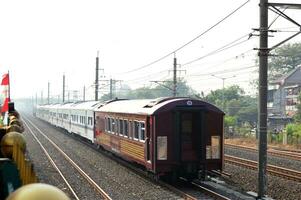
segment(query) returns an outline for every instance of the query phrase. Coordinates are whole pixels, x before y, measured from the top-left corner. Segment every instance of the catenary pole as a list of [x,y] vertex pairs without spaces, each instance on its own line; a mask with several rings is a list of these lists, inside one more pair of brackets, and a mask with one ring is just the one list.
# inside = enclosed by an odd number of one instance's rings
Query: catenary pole
[[84,85],[83,90],[83,101],[85,101],[85,92],[86,90]]
[[48,82],[48,90],[47,103],[49,106],[50,102],[50,82]]
[[259,148],[258,177],[258,200],[264,197],[266,193],[267,189],[267,177],[266,173],[267,157],[267,87],[268,55],[269,52],[268,47],[268,0],[260,0],[260,42],[259,46],[260,46],[258,54],[259,58],[259,114],[258,118],[259,122]]
[[63,104],[65,101],[65,74],[63,74],[63,89],[62,100]]
[[96,70],[95,85],[95,101],[98,101],[98,96],[99,82],[99,73],[98,75],[99,69],[99,52],[97,52],[96,63]]
[[174,66],[173,73],[173,97],[176,97],[177,93],[177,59],[178,58],[174,57],[174,64],[173,68]]

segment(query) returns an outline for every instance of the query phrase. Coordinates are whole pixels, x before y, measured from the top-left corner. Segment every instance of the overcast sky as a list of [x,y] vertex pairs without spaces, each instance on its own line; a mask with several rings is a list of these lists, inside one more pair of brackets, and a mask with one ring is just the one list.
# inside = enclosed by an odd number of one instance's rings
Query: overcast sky
[[[47,96],[47,85],[49,80],[51,96],[62,95],[62,75],[66,75],[67,90],[78,90],[81,96],[84,85],[88,90],[88,95],[93,98],[93,84],[95,80],[95,58],[99,50],[99,66],[104,69],[105,80],[112,78],[122,80],[121,84],[126,84],[133,88],[150,85],[156,86],[151,82],[173,77],[169,71],[173,66],[173,55],[167,57],[161,61],[140,70],[135,70],[172,52],[202,33],[243,4],[247,0],[226,0],[212,1],[190,0],[112,0],[108,1],[100,0],[47,0],[0,0],[0,73],[3,74],[9,70],[11,78],[11,94],[13,98],[38,96],[44,91],[44,98]],[[225,78],[225,87],[234,84],[238,84],[246,89],[250,93],[256,93],[248,86],[250,79],[256,77],[254,63],[256,51],[251,49],[258,47],[258,37],[254,36],[248,39],[248,34],[252,32],[252,28],[259,28],[259,0],[251,0],[248,3],[227,19],[189,45],[176,52],[178,63],[182,65],[181,70],[187,70],[179,74],[198,92],[202,91],[206,93],[222,87],[222,80],[214,77],[210,74]],[[289,22],[280,18],[273,24],[272,28],[283,32],[275,33],[270,39],[270,46],[280,41],[298,29]],[[287,10],[284,12],[301,24],[301,10]],[[210,56],[208,54],[236,40],[233,47]],[[295,0],[287,1],[283,0],[274,2],[284,2],[301,3],[301,0]],[[270,22],[277,16],[270,12]],[[292,42],[299,42],[301,37],[297,36]],[[190,64],[186,64],[198,58],[202,59]]]

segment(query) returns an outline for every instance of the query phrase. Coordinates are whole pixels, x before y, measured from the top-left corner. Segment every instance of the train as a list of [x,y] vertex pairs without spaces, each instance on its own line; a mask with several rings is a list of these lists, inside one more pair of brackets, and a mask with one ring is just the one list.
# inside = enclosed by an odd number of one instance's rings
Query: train
[[154,99],[138,99],[134,100],[122,99],[117,99],[105,102],[93,101],[46,105],[37,105],[35,113],[37,117],[55,126],[62,128],[87,140],[95,145],[112,153],[129,162],[137,164],[150,174],[157,178],[165,178],[174,180],[180,177],[184,177],[190,179],[201,178],[205,176],[208,171],[216,170],[222,171],[224,167],[224,134],[223,130],[224,116],[224,112],[215,106],[202,100],[185,97],[166,97]]

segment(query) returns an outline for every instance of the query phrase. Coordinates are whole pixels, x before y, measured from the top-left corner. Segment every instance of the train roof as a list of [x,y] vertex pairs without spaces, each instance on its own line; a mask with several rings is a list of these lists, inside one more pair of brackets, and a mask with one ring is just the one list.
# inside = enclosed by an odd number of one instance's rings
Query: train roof
[[167,98],[150,99],[134,100],[118,100],[110,102],[94,110],[101,112],[122,113],[133,114],[150,115],[174,109],[176,107],[186,108],[191,107],[202,107],[207,110],[211,110],[217,112],[224,113],[220,109],[213,105],[207,102],[191,98],[185,97],[178,97],[172,98],[167,97]]
[[83,102],[77,102],[71,105],[71,106],[73,109],[86,110],[93,110],[103,105],[103,103],[99,101],[87,101]]
[[70,109],[87,110],[93,110],[99,106],[103,105],[101,104],[104,104],[99,101],[84,101],[86,102],[80,101],[82,102],[69,102],[62,104],[58,104],[40,105],[36,106],[40,108],[55,109]]

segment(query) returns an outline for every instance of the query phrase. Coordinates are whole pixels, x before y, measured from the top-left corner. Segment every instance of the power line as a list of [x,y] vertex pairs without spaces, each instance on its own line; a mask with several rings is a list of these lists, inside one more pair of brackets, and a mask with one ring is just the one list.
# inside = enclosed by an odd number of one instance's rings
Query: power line
[[[148,80],[151,80],[150,76],[151,77],[158,74],[162,74],[162,72],[166,72],[168,70],[164,70],[157,72],[150,74],[149,74],[146,76],[141,77],[134,79],[129,80],[125,80],[124,82],[129,83],[129,82],[134,83],[132,82],[137,83],[138,81],[138,83],[142,81],[144,82],[146,81],[145,77]],[[213,65],[209,67],[211,69],[220,65],[225,64],[225,62],[228,62],[234,59],[236,59],[240,56],[246,56],[247,53],[253,51],[253,49],[248,49],[250,50],[244,51],[244,52],[237,55],[221,61],[217,64]],[[229,71],[227,70],[221,70],[223,71],[219,71],[208,73],[208,75],[209,75],[213,73],[217,73],[215,74],[222,73],[226,73]],[[166,75],[159,79],[159,81],[165,80],[169,75]],[[187,75],[183,77],[187,77],[198,76],[200,75]],[[238,68],[243,70],[245,68]],[[236,68],[233,69],[236,70]],[[230,68],[229,70],[231,70]],[[248,70],[248,67],[247,68]]]
[[173,51],[147,64],[142,66],[125,72],[117,73],[116,74],[116,75],[121,74],[125,74],[140,70],[150,66],[172,55],[178,51],[182,49],[190,44],[204,35],[217,26],[231,16],[243,7],[248,3],[251,1],[249,0],[248,0],[245,2],[237,8],[224,17],[216,23],[210,27],[194,38],[176,49]]
[[251,68],[259,67],[257,65],[253,65],[253,66],[244,67],[240,68],[233,68],[220,71],[217,71],[209,73],[198,74],[192,75],[188,75],[188,77],[191,76],[206,76],[214,74],[221,74],[231,72],[239,71]]
[[[186,64],[182,64],[182,66],[188,65],[205,58],[209,56],[211,56],[217,53],[219,53],[223,51],[227,50],[231,48],[239,45],[245,42],[249,41],[250,38],[248,38],[240,42],[237,41],[239,41],[243,38],[248,36],[253,33],[249,33],[244,35],[243,36],[238,38],[231,42],[215,50],[214,50],[207,54],[203,56],[199,57],[195,59],[185,63]],[[237,42],[239,43],[236,43]]]

